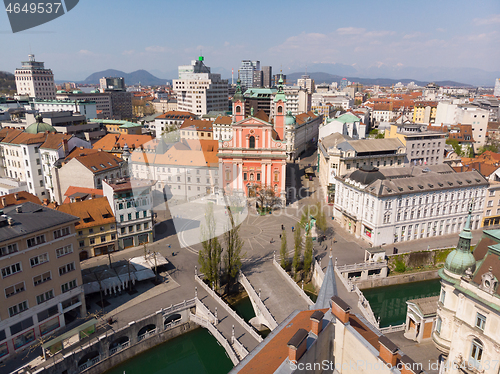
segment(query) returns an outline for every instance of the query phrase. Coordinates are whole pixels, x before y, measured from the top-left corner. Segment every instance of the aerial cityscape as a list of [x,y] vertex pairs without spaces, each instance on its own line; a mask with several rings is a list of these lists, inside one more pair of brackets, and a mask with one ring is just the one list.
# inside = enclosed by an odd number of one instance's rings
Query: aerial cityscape
[[62,2],[5,2],[5,13],[0,11],[2,42],[0,57],[0,271],[0,374],[295,373],[500,374],[500,68],[500,3],[490,0],[405,3],[383,0],[375,3],[297,2],[152,2],[66,0]]

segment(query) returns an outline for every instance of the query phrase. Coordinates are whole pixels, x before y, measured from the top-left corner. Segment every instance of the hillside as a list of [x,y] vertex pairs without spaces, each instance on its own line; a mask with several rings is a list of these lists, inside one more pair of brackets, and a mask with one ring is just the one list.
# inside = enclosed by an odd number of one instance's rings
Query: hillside
[[[415,79],[400,79],[378,78],[362,78],[345,76],[350,81],[360,83],[364,85],[371,85],[390,86],[399,82],[407,84],[413,81],[416,84],[420,86],[424,86],[431,82],[413,80]],[[321,72],[307,73],[313,80],[314,78],[316,84],[325,83],[329,83],[335,82],[340,83],[342,76]],[[436,85],[442,86],[471,87],[471,85],[448,80],[446,81],[435,81]],[[292,73],[287,75],[287,82],[290,84],[295,82],[305,73]]]
[[138,70],[131,73],[126,73],[122,71],[111,69],[94,73],[89,76],[83,81],[78,83],[89,84],[99,84],[99,79],[105,77],[125,77],[125,85],[131,85],[140,84],[145,86],[162,85],[166,85],[166,79],[161,79],[156,77],[145,70]]
[[14,91],[16,90],[15,77],[13,74],[7,72],[1,71],[0,72],[0,92],[5,92],[5,93],[9,92]]

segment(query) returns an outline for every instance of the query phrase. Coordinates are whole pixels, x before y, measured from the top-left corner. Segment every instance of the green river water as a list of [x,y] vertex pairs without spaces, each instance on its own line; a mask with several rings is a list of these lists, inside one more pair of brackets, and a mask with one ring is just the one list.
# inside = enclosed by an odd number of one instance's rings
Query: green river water
[[206,374],[226,374],[232,369],[233,365],[231,361],[227,356],[224,348],[220,346],[215,338],[205,328],[198,328],[166,342],[138,355],[106,372],[105,374],[183,374],[187,373]]
[[406,322],[407,300],[439,295],[440,291],[440,279],[435,280],[423,281],[383,287],[362,290],[363,294],[369,302],[373,312],[376,318],[380,316],[380,327],[399,325]]

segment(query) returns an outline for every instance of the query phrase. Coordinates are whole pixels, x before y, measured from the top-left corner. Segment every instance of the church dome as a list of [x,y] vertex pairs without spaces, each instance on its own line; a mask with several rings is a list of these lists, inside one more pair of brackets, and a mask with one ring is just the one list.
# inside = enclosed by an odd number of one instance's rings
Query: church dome
[[292,114],[290,110],[289,110],[286,115],[285,118],[285,125],[288,126],[295,126],[296,122],[295,118]]
[[384,175],[379,171],[379,169],[370,165],[364,165],[359,169],[350,174],[349,179],[362,184],[368,185],[377,180],[382,179],[386,179]]
[[57,132],[57,131],[54,127],[49,124],[42,122],[42,118],[39,114],[36,118],[36,122],[35,122],[28,126],[25,130],[26,133],[37,134],[37,133],[52,132]]

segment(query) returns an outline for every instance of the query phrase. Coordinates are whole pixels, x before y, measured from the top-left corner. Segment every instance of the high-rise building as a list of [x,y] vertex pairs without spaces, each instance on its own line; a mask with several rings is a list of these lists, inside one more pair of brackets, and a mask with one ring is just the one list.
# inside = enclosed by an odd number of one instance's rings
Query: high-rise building
[[306,89],[309,94],[311,94],[315,92],[315,83],[313,79],[311,79],[309,75],[302,75],[302,77],[296,81],[298,86]]
[[500,96],[500,78],[499,78],[495,80],[494,95],[495,96]]
[[260,61],[243,60],[239,70],[239,78],[241,82],[241,86],[245,89],[246,88],[256,87],[260,87],[260,84],[254,85],[254,71],[260,71]]
[[254,70],[253,75],[253,87],[258,88],[264,87],[263,86],[263,72],[260,70]]
[[211,111],[226,111],[228,106],[228,81],[221,79],[221,74],[215,74],[210,72],[210,68],[205,65],[203,56],[199,56],[198,60],[193,60],[190,65],[178,66],[179,78],[173,80],[174,91],[177,96],[177,105],[178,111],[183,111],[192,113],[198,116],[204,115]]
[[100,79],[100,88],[105,91],[125,91],[126,89],[124,79],[123,77],[104,77]]
[[263,66],[262,69],[262,76],[263,80],[262,85],[264,88],[271,88],[272,86],[272,66]]
[[35,61],[35,55],[30,53],[28,61],[22,61],[22,67],[15,70],[15,76],[17,92],[20,95],[29,95],[27,96],[43,99],[55,99],[56,90],[52,70],[44,68],[44,62]]

